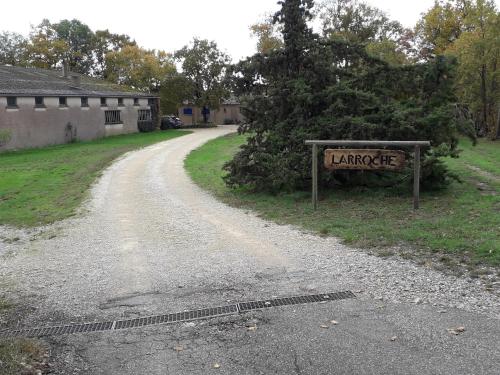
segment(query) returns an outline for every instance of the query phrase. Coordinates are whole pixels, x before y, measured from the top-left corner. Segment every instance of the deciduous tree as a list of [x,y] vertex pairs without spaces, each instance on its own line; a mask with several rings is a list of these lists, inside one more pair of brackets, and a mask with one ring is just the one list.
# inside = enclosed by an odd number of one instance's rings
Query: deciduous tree
[[178,107],[193,93],[192,82],[182,74],[177,72],[173,72],[166,77],[161,83],[161,87],[159,91],[160,97],[161,112],[164,114],[176,114]]
[[38,26],[32,27],[26,49],[26,53],[28,64],[35,67],[49,69],[53,69],[60,65],[63,60],[68,54],[70,48],[67,42],[58,38],[55,29],[48,19],[44,19]]
[[22,66],[26,65],[26,50],[27,40],[21,34],[9,32],[4,32],[0,33],[0,65],[18,65]]
[[438,54],[444,54],[457,57],[459,62],[456,89],[457,96],[463,106],[468,107],[474,117],[478,134],[496,136],[496,130],[498,119],[498,110],[500,102],[498,60],[500,56],[500,15],[493,1],[485,0],[448,0],[446,1],[437,1],[431,9],[423,15],[422,19],[417,26],[416,31],[421,41],[421,56],[427,59],[431,59]]
[[264,20],[253,25],[250,28],[252,34],[257,40],[257,52],[265,54],[275,50],[283,47],[283,42],[275,24],[274,24],[271,16],[267,16]]
[[361,1],[355,0],[323,0],[317,8],[316,15],[321,21],[323,30],[323,35],[330,38],[339,39],[356,43],[364,43],[367,47],[367,51],[391,64],[403,64],[408,62],[409,57],[406,53],[404,42],[408,36],[408,31],[398,22],[390,19],[384,12]]
[[182,74],[189,80],[192,91],[188,100],[193,100],[195,104],[203,108],[204,122],[208,122],[208,110],[211,108],[218,108],[221,100],[227,95],[226,70],[231,61],[230,57],[225,53],[219,50],[215,42],[195,38],[190,46],[186,46],[175,53],[175,58],[181,63],[182,69]]
[[129,45],[116,52],[111,52],[106,55],[106,73],[107,79],[115,83],[127,85],[138,90],[158,92],[161,86],[162,81],[170,74],[177,71],[170,55],[163,51],[147,50],[141,48],[134,45]]
[[55,32],[55,39],[66,44],[67,48],[64,55],[64,59],[68,65],[71,71],[89,75],[92,74],[94,64],[95,34],[87,25],[78,20],[74,19],[72,20],[63,20],[51,26]]
[[128,35],[111,33],[108,29],[104,30],[97,30],[95,33],[95,43],[93,52],[94,56],[93,75],[106,79],[106,73],[107,69],[106,62],[106,55],[111,52],[118,52],[123,48],[127,46],[137,46],[137,43],[133,40]]

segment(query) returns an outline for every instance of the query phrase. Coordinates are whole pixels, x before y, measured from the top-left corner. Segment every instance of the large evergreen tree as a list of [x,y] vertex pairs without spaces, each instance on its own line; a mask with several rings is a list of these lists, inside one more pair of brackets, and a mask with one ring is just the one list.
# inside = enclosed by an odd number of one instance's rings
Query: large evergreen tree
[[[307,25],[313,4],[312,0],[286,0],[281,2],[282,8],[274,17],[275,22],[280,23],[283,31],[284,48],[264,54],[257,54],[232,68],[236,92],[244,98],[244,114],[248,122],[240,127],[240,131],[249,135],[248,142],[225,167],[229,173],[225,181],[230,185],[248,185],[257,189],[273,191],[301,189],[309,185],[311,156],[311,150],[303,144],[308,139],[430,140],[433,147],[422,155],[424,181],[427,185],[440,186],[450,178],[438,156],[456,156],[457,128],[453,114],[452,97],[453,62],[439,57],[435,62],[412,66],[394,67],[368,54],[363,45],[317,36]],[[381,173],[349,171],[336,173],[322,173],[320,178],[323,185],[334,183],[393,183],[398,180],[411,181],[411,174],[409,170],[401,175]]]

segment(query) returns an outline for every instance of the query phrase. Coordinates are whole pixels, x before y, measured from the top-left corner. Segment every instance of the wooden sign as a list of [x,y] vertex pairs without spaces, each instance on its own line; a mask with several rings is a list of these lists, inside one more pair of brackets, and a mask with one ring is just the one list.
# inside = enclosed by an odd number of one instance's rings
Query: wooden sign
[[327,149],[325,152],[325,156],[324,160],[325,168],[332,170],[344,170],[348,169],[359,170],[390,170],[395,171],[403,169],[405,165],[405,152],[392,150],[368,149]]

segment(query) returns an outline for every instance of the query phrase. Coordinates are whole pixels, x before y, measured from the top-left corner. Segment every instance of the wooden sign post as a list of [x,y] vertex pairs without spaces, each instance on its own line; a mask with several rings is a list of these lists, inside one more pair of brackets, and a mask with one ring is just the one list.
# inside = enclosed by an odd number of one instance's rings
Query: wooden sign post
[[[398,171],[403,169],[406,164],[406,155],[404,151],[397,150],[375,149],[326,149],[324,157],[324,165],[327,170],[379,170]],[[414,203],[413,205],[415,210],[419,208],[420,168],[420,147],[430,147],[430,142],[426,141],[329,141],[309,140],[304,143],[312,146],[312,196],[313,206],[316,211],[318,204],[318,146],[358,146],[385,147],[385,146],[406,148],[409,147],[414,147]]]

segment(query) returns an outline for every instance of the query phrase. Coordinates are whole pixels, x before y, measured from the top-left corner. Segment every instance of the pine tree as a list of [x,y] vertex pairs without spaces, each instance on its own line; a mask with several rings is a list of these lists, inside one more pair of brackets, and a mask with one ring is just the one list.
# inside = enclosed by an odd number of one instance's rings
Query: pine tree
[[[248,122],[240,127],[240,132],[249,134],[248,141],[225,167],[229,173],[225,180],[229,186],[243,185],[274,192],[285,190],[289,191],[304,188],[310,184],[311,149],[303,144],[306,139],[419,140],[430,140],[433,147],[422,155],[423,179],[427,186],[443,186],[451,177],[438,157],[457,155],[457,125],[454,120],[452,86],[454,61],[439,57],[435,62],[410,66],[395,67],[367,54],[363,45],[338,40],[326,39],[314,34],[307,24],[313,4],[312,0],[286,0],[281,2],[282,8],[274,17],[283,31],[284,48],[264,54],[258,54],[238,64],[233,68],[235,89],[243,98],[243,111]],[[323,185],[335,183],[346,184],[393,184],[399,181],[411,181],[410,169],[401,175],[373,172],[348,171],[337,173],[321,173],[320,180]]]

